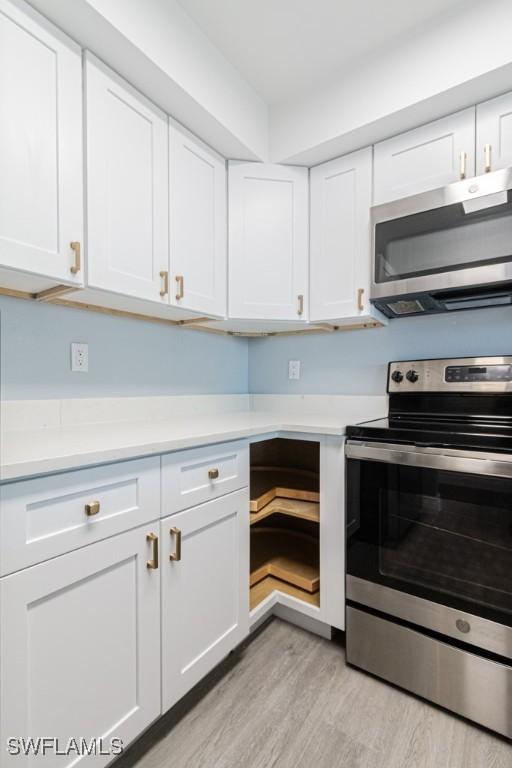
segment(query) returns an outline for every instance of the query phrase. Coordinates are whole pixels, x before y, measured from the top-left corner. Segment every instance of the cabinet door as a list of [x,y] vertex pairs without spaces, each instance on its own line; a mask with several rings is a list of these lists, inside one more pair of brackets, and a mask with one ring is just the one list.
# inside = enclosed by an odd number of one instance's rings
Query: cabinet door
[[255,163],[229,163],[229,317],[244,319],[306,320],[308,268],[308,172],[307,168]]
[[78,47],[27,6],[26,12],[6,0],[0,0],[0,186],[0,265],[72,283],[81,283],[81,272],[71,273],[76,257],[70,243],[82,241],[83,216],[81,51]]
[[364,312],[362,300],[369,295],[370,261],[370,217],[371,193],[372,149],[368,148],[311,169],[311,241],[310,264],[310,320],[317,321],[356,317]]
[[159,273],[168,271],[168,156],[167,118],[164,114],[88,53],[86,64],[88,245],[88,286],[168,304],[168,293],[162,294],[164,283]]
[[248,490],[244,489],[205,504],[171,516],[161,521],[162,561],[162,691],[163,711],[167,710],[215,666],[249,633],[249,505]]
[[477,173],[480,174],[512,166],[512,93],[508,93],[478,105],[476,127],[477,140],[476,144],[477,158]]
[[459,180],[460,178],[473,176],[475,172],[475,108],[467,109],[374,145],[374,204],[378,204],[440,187]]
[[209,315],[226,316],[227,213],[226,208],[226,164],[224,159],[183,129],[178,129],[172,122],[170,126],[169,161],[170,187],[170,222],[171,304]]
[[[0,709],[2,746],[8,737],[57,737],[62,749],[71,738],[90,740],[103,737],[103,747],[108,750],[111,738],[119,738],[126,745],[160,714],[160,571],[147,568],[147,561],[152,558],[153,543],[146,540],[147,533],[159,531],[147,525],[3,578],[0,582],[0,672],[1,686]],[[49,768],[77,765],[72,757],[59,757],[48,753],[43,764]],[[98,756],[77,761],[97,768],[111,761],[111,756]],[[34,758],[20,756],[11,762],[24,768],[38,761]]]

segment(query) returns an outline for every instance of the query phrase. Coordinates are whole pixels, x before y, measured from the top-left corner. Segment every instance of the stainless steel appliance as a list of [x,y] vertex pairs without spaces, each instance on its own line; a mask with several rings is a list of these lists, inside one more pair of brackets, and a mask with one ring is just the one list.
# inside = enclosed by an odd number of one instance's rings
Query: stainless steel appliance
[[507,736],[512,738],[512,356],[390,363],[388,372],[389,418],[349,427],[347,435],[347,593],[346,628],[348,662]]
[[512,169],[506,169],[454,183],[448,186],[372,208],[372,249],[373,257],[370,299],[381,312],[392,318],[424,313],[433,313],[497,305],[512,305]]

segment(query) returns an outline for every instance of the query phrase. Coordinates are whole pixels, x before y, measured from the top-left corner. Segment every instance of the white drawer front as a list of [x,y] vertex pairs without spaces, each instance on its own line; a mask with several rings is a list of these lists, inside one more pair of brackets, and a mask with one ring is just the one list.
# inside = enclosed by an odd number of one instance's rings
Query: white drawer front
[[0,575],[8,574],[134,527],[160,516],[160,462],[158,457],[143,459],[71,472],[0,486]]
[[216,446],[210,446],[162,456],[162,517],[202,503],[247,486],[249,482],[249,453],[247,443],[238,441]]

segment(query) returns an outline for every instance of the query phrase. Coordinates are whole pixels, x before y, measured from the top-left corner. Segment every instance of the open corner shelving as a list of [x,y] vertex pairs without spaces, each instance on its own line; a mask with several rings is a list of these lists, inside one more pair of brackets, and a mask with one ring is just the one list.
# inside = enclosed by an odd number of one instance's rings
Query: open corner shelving
[[319,456],[318,443],[275,439],[256,444],[251,455],[251,493],[250,510],[251,544],[250,604],[251,611],[276,590],[319,608],[320,602],[319,525],[320,517],[319,476],[318,472]]

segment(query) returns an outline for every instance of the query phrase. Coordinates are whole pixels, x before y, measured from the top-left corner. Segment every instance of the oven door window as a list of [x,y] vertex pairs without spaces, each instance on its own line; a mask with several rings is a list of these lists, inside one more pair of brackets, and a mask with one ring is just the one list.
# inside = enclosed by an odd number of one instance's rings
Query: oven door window
[[379,284],[439,273],[512,261],[512,196],[509,190],[462,203],[458,203],[379,223],[375,226],[375,282]]
[[348,573],[352,575],[512,626],[512,480],[376,462],[350,459],[348,465]]

